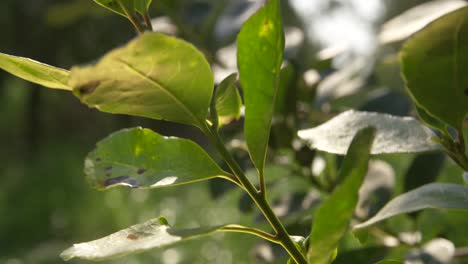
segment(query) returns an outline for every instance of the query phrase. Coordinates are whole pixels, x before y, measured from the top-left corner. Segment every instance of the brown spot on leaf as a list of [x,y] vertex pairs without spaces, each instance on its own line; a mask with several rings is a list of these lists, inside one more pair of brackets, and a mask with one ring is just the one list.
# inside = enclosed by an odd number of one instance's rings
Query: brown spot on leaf
[[80,94],[81,95],[88,95],[94,92],[99,85],[100,83],[100,81],[92,81],[90,82],[79,87],[78,86],[78,90]]
[[95,161],[97,162],[99,162],[103,159],[99,158],[96,158]]
[[468,89],[467,87],[464,91],[464,95],[467,96],[468,96]]
[[146,172],[146,169],[141,168],[139,169],[138,169],[137,173],[140,175]]
[[133,234],[129,234],[128,236],[127,234],[127,239],[133,240],[137,240],[139,237],[137,235]]
[[104,168],[107,172],[108,171],[112,170],[112,166],[108,166]]

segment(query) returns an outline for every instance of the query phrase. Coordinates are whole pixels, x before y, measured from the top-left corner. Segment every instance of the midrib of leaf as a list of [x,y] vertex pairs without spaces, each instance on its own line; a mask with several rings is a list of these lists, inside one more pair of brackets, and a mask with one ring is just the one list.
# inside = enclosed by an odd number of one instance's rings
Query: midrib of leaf
[[[153,168],[149,168],[144,166],[138,166],[128,163],[124,163],[115,161],[103,160],[102,163],[104,163],[108,164],[112,166],[118,166],[130,168],[138,168],[143,167],[143,168],[148,170],[148,172],[151,172],[158,173],[158,171],[157,169]],[[211,176],[209,177],[211,178],[218,177],[225,177],[229,178],[229,174],[226,172],[222,172],[225,174],[221,174],[221,173]],[[163,170],[158,170],[160,171],[162,171]],[[221,168],[220,171],[222,171]]]
[[194,120],[196,125],[203,128],[204,122],[194,115],[192,111],[180,100],[170,91],[168,90],[162,85],[157,81],[148,76],[141,72],[136,69],[128,63],[120,59],[115,60],[123,65],[129,70],[150,83],[161,90],[162,91],[167,95]]

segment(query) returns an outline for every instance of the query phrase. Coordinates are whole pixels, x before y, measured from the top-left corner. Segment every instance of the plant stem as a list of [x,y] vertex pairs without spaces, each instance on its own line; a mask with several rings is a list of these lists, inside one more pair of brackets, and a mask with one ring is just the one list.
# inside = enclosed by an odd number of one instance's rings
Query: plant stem
[[147,27],[150,31],[154,31],[153,28],[151,21],[151,19],[148,13],[149,12],[146,12],[143,17],[146,25]]
[[260,192],[256,188],[245,175],[240,167],[226,148],[222,140],[216,130],[212,130],[205,122],[200,127],[205,134],[215,146],[236,177],[262,213],[276,233],[275,237],[278,242],[288,253],[295,262],[299,264],[307,264],[307,261],[291,239],[287,231],[268,203],[264,194]]
[[141,26],[140,23],[135,16],[131,14],[129,10],[123,5],[121,1],[117,1],[120,7],[123,11],[128,19],[134,27],[139,34],[142,34],[144,30]]
[[278,244],[280,244],[280,241],[273,235],[262,230],[261,230],[254,228],[247,227],[239,225],[229,225],[222,228],[221,227],[221,231],[230,232],[243,233],[255,235],[271,242]]

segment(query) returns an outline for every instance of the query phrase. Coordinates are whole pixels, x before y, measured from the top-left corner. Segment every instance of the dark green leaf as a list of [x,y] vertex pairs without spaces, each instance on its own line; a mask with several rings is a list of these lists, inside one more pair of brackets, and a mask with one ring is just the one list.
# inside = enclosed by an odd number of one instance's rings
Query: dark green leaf
[[238,51],[237,58],[241,83],[244,91],[245,111],[245,135],[251,158],[259,173],[263,175],[263,171],[270,132],[271,122],[275,106],[275,101],[279,83],[280,73],[280,69],[283,57],[284,43],[284,36],[279,4],[279,0],[269,0],[265,6],[263,7],[246,22],[242,28],[237,40],[238,46]]
[[417,156],[415,158],[408,169],[404,177],[404,191],[408,191],[427,184],[434,182],[443,167],[446,156],[440,152],[436,152],[434,153],[424,153]]
[[432,115],[459,130],[468,111],[468,76],[465,71],[468,67],[468,18],[468,7],[464,7],[439,18],[417,33],[405,43],[401,53],[402,72],[408,89],[415,103]]
[[224,125],[230,122],[239,118],[241,114],[242,100],[240,96],[239,91],[236,84],[237,74],[232,74],[223,80],[219,85],[216,91],[215,98],[215,104],[217,115],[218,115],[219,125]]
[[0,68],[18,77],[26,80],[46,87],[55,89],[72,90],[72,88],[68,86],[68,81],[70,73],[66,70],[58,68],[32,60],[28,58],[18,57],[0,53]]
[[217,177],[227,177],[227,173],[220,169],[218,165],[196,144],[189,140],[172,137],[164,137],[148,129],[134,128],[122,130],[111,135],[98,143],[96,149],[87,156],[85,163],[85,172],[88,182],[96,189],[106,189],[117,186],[125,186],[143,189],[171,186],[189,183]]
[[358,229],[365,228],[388,218],[398,215],[412,212],[428,208],[459,209],[468,210],[468,187],[460,185],[443,183],[433,183],[421,187],[409,192],[399,195],[384,206],[376,215],[364,222],[355,226],[354,229]]
[[404,262],[396,260],[383,260],[376,263],[377,264],[404,264]]
[[204,126],[214,85],[212,73],[209,65],[201,53],[193,46],[182,40],[157,33],[144,33],[124,47],[112,51],[103,57],[96,65],[87,67],[74,67],[71,72],[70,84],[81,101],[104,112],[133,115],[176,122],[198,126]]
[[320,207],[314,220],[312,230],[310,237],[310,245],[307,256],[310,263],[319,264],[323,264],[330,263],[340,240],[347,231],[354,211],[358,202],[358,192],[361,185],[367,172],[370,155],[370,151],[375,133],[375,128],[366,128],[357,132],[350,146],[340,171],[340,178],[344,180],[342,184],[338,186],[332,195]]
[[292,97],[294,86],[295,68],[290,64],[281,69],[280,76],[280,81],[277,93],[277,98],[275,108],[275,115],[285,116],[291,108],[293,109],[295,108],[296,98]]
[[233,229],[230,227],[238,228],[238,225],[229,225],[213,227],[205,227],[189,229],[176,229],[169,226],[164,218],[153,219],[143,223],[135,225],[102,238],[88,242],[76,244],[61,253],[61,257],[67,261],[73,258],[79,258],[88,260],[99,261],[141,252],[157,248],[169,247],[183,241],[209,235],[215,232],[224,231],[223,229]]
[[337,154],[345,154],[347,148],[355,133],[360,129],[367,126],[374,126],[377,130],[376,137],[371,152],[372,154],[391,153],[406,153],[432,151],[440,149],[439,145],[431,140],[432,134],[430,130],[425,127],[419,122],[410,117],[399,117],[390,115],[371,112],[362,112],[350,110],[342,113],[325,123],[317,127],[299,131],[298,136],[307,141],[311,147],[324,151]]

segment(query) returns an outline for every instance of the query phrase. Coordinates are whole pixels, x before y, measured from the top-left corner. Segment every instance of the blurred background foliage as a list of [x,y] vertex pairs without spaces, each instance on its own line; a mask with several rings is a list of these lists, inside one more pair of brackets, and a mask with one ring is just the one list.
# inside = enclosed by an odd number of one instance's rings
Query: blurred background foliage
[[[45,90],[0,71],[0,161],[0,263],[13,264],[40,263],[64,263],[57,255],[73,242],[93,240],[133,224],[164,215],[172,225],[183,228],[230,223],[267,227],[263,219],[252,207],[248,197],[219,179],[180,187],[147,191],[119,188],[104,192],[93,190],[85,182],[82,171],[82,160],[98,140],[121,128],[139,126],[151,128],[162,134],[191,138],[213,154],[212,148],[197,130],[181,125],[132,117],[111,115],[88,109],[70,94],[55,90]],[[315,126],[349,108],[402,115],[414,115],[414,109],[405,91],[399,73],[397,53],[404,37],[399,37],[414,17],[397,25],[393,38],[384,37],[385,22],[411,8],[429,1],[415,0],[292,0],[282,1],[287,41],[286,55],[287,65],[283,73],[283,86],[272,133],[267,170],[270,200],[292,234],[306,236],[317,205],[340,181],[337,177],[341,157],[309,150],[294,136],[297,129]],[[128,22],[87,0],[2,0],[0,4],[0,52],[27,57],[64,68],[93,62],[107,51],[128,41],[136,34]],[[411,263],[468,263],[468,219],[463,212],[427,211],[393,218],[370,230],[371,236],[366,244],[360,245],[352,235],[343,240],[336,263],[371,263],[384,257],[405,258]],[[176,35],[193,43],[204,52],[211,63],[218,82],[236,70],[235,37],[242,23],[261,5],[262,1],[234,0],[158,0],[153,3],[151,13],[155,30]],[[366,219],[393,196],[432,181],[464,183],[461,170],[439,153],[415,155],[383,155],[374,157],[355,219]],[[210,237],[185,243],[182,247],[151,252],[106,262],[131,264],[144,263],[174,264],[179,263],[285,263],[287,258],[280,249],[250,236],[235,234],[218,234]],[[242,136],[242,119],[224,128],[223,132],[237,158],[247,170],[251,166]],[[419,12],[420,17],[428,16],[444,3],[465,4],[461,1],[438,2],[431,11]],[[435,252],[449,252],[441,258],[423,246],[428,242],[437,244]],[[78,259],[70,263],[87,263]],[[255,178],[253,169],[249,174]]]

